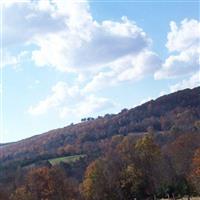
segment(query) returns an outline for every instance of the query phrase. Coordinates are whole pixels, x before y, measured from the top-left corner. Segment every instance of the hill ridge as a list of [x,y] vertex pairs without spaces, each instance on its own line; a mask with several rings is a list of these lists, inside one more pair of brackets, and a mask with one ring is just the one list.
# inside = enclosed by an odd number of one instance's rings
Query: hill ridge
[[[200,120],[200,86],[193,89],[186,89],[162,96],[154,100],[151,100],[143,104],[130,109],[124,109],[117,114],[107,114],[103,117],[99,117],[93,120],[82,122],[56,129],[37,135],[12,143],[0,146],[1,151],[0,156],[0,161],[18,160],[30,158],[35,158],[45,156],[58,154],[58,150],[65,147],[65,154],[70,154],[84,152],[87,143],[98,142],[117,134],[126,135],[130,133],[139,133],[146,132],[149,127],[157,131],[166,131],[175,126],[179,126],[178,120],[183,120],[180,115],[187,115],[187,120],[190,119],[186,127],[186,123],[181,122],[181,126],[185,126],[184,129],[189,129],[193,126],[194,122]],[[67,152],[66,148],[71,149]]]

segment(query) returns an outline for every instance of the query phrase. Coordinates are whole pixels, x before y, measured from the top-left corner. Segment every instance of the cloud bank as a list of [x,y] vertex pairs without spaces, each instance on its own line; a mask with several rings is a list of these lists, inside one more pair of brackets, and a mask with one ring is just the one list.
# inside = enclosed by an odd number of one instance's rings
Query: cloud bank
[[179,27],[177,25],[173,20],[170,24],[171,31],[168,33],[166,46],[171,54],[173,55],[171,55],[167,58],[163,64],[161,69],[155,73],[155,79],[171,78],[180,76],[185,75],[189,75],[199,70],[200,60],[199,58],[200,54],[200,23],[196,20],[192,19],[190,20],[186,19],[181,22],[181,23]]
[[[169,87],[171,92],[186,87],[194,87],[199,85],[199,76],[196,74],[199,70],[199,60],[200,50],[199,46],[200,36],[200,22],[194,19],[185,19],[178,25],[175,21],[170,22],[170,31],[167,35],[166,47],[168,50],[168,57],[163,61],[158,54],[152,50],[152,41],[146,32],[133,21],[124,16],[119,21],[105,20],[100,22],[95,20],[91,14],[89,2],[85,1],[78,2],[70,0],[65,1],[61,0],[41,0],[39,1],[26,1],[23,3],[17,3],[13,0],[6,4],[6,9],[5,16],[7,20],[5,26],[3,34],[5,34],[5,46],[10,49],[18,46],[22,49],[28,49],[32,60],[37,67],[46,67],[54,69],[59,72],[76,74],[77,78],[76,82],[70,85],[65,82],[59,82],[52,87],[49,95],[28,109],[29,113],[33,115],[41,115],[53,110],[63,117],[70,115],[89,115],[95,112],[114,106],[116,103],[105,97],[97,95],[96,92],[128,81],[132,82],[141,80],[146,77],[151,77],[158,81],[159,80],[184,76],[188,76],[188,79]],[[12,56],[11,63],[18,63],[22,57],[22,51],[15,57]]]

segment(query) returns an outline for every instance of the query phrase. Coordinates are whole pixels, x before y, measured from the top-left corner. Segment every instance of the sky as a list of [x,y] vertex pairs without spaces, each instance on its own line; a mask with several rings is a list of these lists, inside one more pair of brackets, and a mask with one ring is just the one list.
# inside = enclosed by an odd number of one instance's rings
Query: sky
[[200,85],[199,63],[200,47],[199,1],[155,1],[112,1],[100,0],[96,1],[56,0],[17,0],[2,0],[0,4],[1,8],[1,108],[1,124],[0,143],[15,141],[74,123],[80,122],[81,118],[103,116],[107,113],[118,113],[124,108],[132,108],[147,101],[172,92],[187,88],[193,88]]

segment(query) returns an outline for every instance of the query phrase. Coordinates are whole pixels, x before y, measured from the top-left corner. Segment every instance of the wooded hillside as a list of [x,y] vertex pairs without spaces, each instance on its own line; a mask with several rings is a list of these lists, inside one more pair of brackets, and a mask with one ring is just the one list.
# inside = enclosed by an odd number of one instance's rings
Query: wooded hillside
[[[130,110],[126,109],[117,114],[107,114],[103,117],[84,119],[81,123],[50,131],[46,133],[25,139],[21,141],[0,146],[0,193],[4,198],[17,199],[58,199],[113,200],[127,200],[135,198],[139,199],[158,198],[170,196],[179,197],[186,195],[198,195],[200,186],[200,164],[199,160],[200,138],[200,87],[192,89],[188,89],[164,96],[146,103]],[[49,191],[43,194],[44,187]],[[12,194],[9,198],[7,194]],[[54,165],[52,161],[56,161]]]

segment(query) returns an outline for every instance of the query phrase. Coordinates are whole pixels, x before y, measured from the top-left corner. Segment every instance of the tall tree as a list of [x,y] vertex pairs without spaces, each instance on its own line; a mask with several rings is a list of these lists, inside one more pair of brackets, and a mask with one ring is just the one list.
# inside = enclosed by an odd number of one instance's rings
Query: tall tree
[[195,152],[192,162],[192,170],[190,176],[190,178],[195,188],[199,195],[200,193],[200,148],[198,148]]
[[30,171],[26,177],[26,181],[22,187],[17,188],[15,192],[11,195],[11,199],[16,200],[16,199],[25,200],[40,200],[38,199],[44,200],[48,199],[49,200],[72,200],[76,198],[78,193],[78,187],[73,181],[66,177],[65,173],[59,168],[57,167],[48,168],[46,167],[40,167],[42,168],[37,168]]

